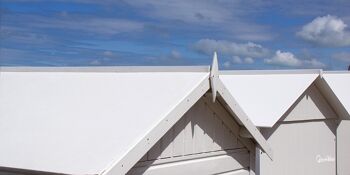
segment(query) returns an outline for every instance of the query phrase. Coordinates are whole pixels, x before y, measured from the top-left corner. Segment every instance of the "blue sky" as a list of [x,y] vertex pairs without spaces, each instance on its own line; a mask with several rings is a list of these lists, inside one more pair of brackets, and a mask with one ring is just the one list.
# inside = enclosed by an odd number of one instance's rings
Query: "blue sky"
[[86,0],[77,0],[73,1],[63,0],[52,1],[34,0],[1,0],[0,5],[0,65],[5,66],[104,66],[145,65],[206,65],[210,64],[213,52],[218,52],[221,69],[287,69],[320,68],[328,70],[346,70],[350,62],[350,1],[344,0],[325,1],[315,0],[306,0],[298,2],[290,0],[280,1],[271,0],[267,1],[251,0],[203,0],[199,1],[179,0],[132,0],[128,1],[108,0],[104,1]]

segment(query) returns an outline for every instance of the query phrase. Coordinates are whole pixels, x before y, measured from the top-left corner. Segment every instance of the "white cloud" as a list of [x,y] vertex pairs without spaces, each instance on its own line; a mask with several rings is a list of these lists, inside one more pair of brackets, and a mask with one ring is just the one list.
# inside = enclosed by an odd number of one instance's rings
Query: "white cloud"
[[182,57],[181,53],[175,50],[172,50],[169,56],[170,58],[175,59],[181,59]]
[[234,63],[241,64],[242,62],[241,58],[238,56],[233,56],[232,59],[233,64]]
[[306,60],[305,59],[303,63],[305,67],[312,68],[323,68],[327,66],[323,63],[314,58],[310,58],[312,59]]
[[243,59],[238,56],[233,56],[232,59],[229,60],[223,63],[224,67],[228,68],[232,66],[230,65],[237,64],[251,64],[255,62],[253,58],[249,57],[247,57]]
[[264,62],[268,64],[283,66],[292,67],[297,67],[316,68],[323,68],[327,66],[323,63],[314,58],[302,60],[296,57],[293,53],[289,52],[285,52],[278,50],[277,50],[275,54],[272,58],[269,59],[265,59]]
[[250,57],[246,57],[244,60],[245,63],[250,64],[254,63],[254,59]]
[[297,36],[298,36],[305,40],[315,44],[327,46],[334,46],[332,47],[340,46],[346,46],[350,45],[350,34],[347,30],[346,32],[347,25],[339,18],[335,16],[327,15],[328,16],[318,17],[316,18],[311,22],[303,26],[301,31],[297,32]]
[[342,53],[337,53],[332,56],[332,58],[343,62],[350,63],[350,52],[340,52]]
[[231,66],[231,62],[229,61],[225,61],[227,62],[224,62],[223,66],[226,68],[232,67]]
[[54,18],[50,16],[26,15],[16,15],[14,16],[5,16],[3,20],[6,21],[11,21],[15,24],[16,22],[23,25],[19,27],[14,25],[7,26],[7,28],[20,30],[24,25],[26,29],[58,29],[69,30],[77,32],[80,34],[93,34],[101,36],[107,36],[127,32],[138,32],[144,30],[144,22],[135,21],[133,20],[112,18],[98,17],[79,15],[73,15],[68,17],[58,18]]
[[215,51],[228,56],[241,56],[255,58],[261,58],[266,56],[269,54],[269,50],[258,44],[252,43],[254,42],[242,43],[238,43],[222,40],[202,39],[195,43],[193,48],[197,51],[210,55]]
[[196,28],[196,31],[215,31],[223,35],[233,38],[248,41],[262,41],[271,40],[276,36],[271,31],[270,26],[256,23],[245,20],[251,17],[249,14],[256,11],[258,7],[254,7],[257,2],[251,3],[247,6],[244,1],[233,1],[227,0],[221,1],[203,0],[199,1],[177,0],[134,0],[130,1],[124,1],[132,7],[138,9],[137,11],[144,16],[159,20],[170,21],[177,23],[178,24],[169,26],[173,29],[178,27],[183,30],[183,29],[188,27],[191,29]]
[[152,17],[156,17],[162,19],[173,20],[177,20],[192,23],[199,23],[218,22],[222,22],[230,19],[232,12],[225,6],[221,3],[216,1],[204,0],[199,2],[195,1],[181,0],[165,0],[161,1],[157,0],[135,0],[131,1],[125,1],[131,5],[143,9],[151,8],[149,10],[145,11],[146,10],[140,11]]
[[283,52],[279,50],[275,52],[275,55],[270,59],[265,59],[264,61],[269,64],[271,64],[287,66],[295,67],[300,66],[302,65],[302,61],[295,57],[293,53],[289,52]]
[[105,51],[104,50],[103,55],[109,57],[114,55],[112,51]]

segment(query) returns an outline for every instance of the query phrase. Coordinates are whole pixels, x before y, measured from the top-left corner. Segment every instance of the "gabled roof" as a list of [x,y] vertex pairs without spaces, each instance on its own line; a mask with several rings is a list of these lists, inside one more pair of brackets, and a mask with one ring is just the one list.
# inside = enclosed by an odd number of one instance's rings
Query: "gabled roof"
[[[48,172],[68,174],[100,174],[114,168],[117,174],[125,174],[150,148],[209,88],[209,67],[191,68],[135,68],[127,69],[98,67],[100,68],[1,68],[0,77],[0,137],[2,141],[0,145],[0,166]],[[168,69],[172,71],[163,71]]]
[[244,111],[256,126],[261,127],[272,127],[293,104],[300,96],[316,79],[319,75],[320,70],[290,70],[288,71],[221,71],[220,78],[230,92]]
[[350,107],[350,72],[348,71],[338,72],[334,71],[324,72],[323,76],[326,81],[336,96],[340,101],[342,103],[338,106],[342,105],[347,111],[347,115],[346,113],[341,114],[342,116],[343,117],[349,119]]
[[240,105],[228,90],[224,83],[220,80],[218,66],[217,55],[215,51],[213,58],[213,62],[211,68],[210,80],[211,84],[211,88],[213,96],[213,100],[214,102],[218,92],[219,95],[220,93],[220,99],[226,104],[228,109],[233,115],[232,115],[235,119],[237,121],[242,125],[243,125],[248,132],[252,137],[261,149],[268,155],[271,160],[273,160],[273,152],[271,148],[268,144],[266,140],[262,135],[261,132],[260,132],[242,109]]
[[[209,67],[138,67],[52,68],[20,68],[0,68],[0,137],[7,142],[0,143],[0,167],[66,174],[125,174],[183,115],[200,97],[210,89],[209,74]],[[219,93],[237,114],[238,119],[248,130],[257,144],[272,158],[272,151],[261,134],[243,112],[236,106],[235,102],[220,81],[215,81]],[[218,78],[217,71],[212,70],[211,77]],[[213,67],[217,69],[217,65]]]

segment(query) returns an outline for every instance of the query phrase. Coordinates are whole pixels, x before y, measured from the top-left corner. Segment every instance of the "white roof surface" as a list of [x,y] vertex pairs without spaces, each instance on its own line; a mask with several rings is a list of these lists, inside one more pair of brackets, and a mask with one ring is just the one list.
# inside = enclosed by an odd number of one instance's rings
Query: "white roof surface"
[[313,82],[318,77],[319,73],[304,73],[306,74],[298,73],[261,73],[256,74],[252,73],[242,74],[241,73],[237,74],[223,71],[220,77],[226,87],[236,100],[243,110],[257,127],[272,127],[282,116],[289,108]]
[[209,76],[209,72],[131,72],[127,73],[103,72],[50,72],[40,71],[38,72],[0,72],[0,136],[1,140],[0,149],[0,166],[51,172],[71,174],[99,174],[108,166],[124,157],[131,148],[143,138],[181,101],[201,82]]
[[335,94],[341,102],[347,111],[350,113],[350,72],[328,72],[323,74],[323,76]]

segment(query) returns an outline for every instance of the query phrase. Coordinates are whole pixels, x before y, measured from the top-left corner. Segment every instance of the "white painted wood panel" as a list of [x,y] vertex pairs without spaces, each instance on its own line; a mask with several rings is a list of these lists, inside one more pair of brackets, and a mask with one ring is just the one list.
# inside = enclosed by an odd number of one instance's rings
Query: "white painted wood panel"
[[[242,148],[244,146],[239,141],[237,135],[228,126],[233,124],[226,124],[222,118],[226,116],[220,116],[213,111],[203,99],[201,99],[166,133],[147,154],[148,160],[160,159],[164,158],[188,155],[221,150]],[[239,126],[236,123],[237,131]],[[235,122],[232,118],[230,122]],[[223,111],[224,114],[227,111]]]
[[152,165],[148,167],[135,167],[129,171],[128,175],[137,175],[141,174],[146,175],[177,175],[181,174],[188,175],[194,174],[207,175],[211,175],[218,174],[224,172],[231,172],[237,170],[247,169],[247,165],[249,164],[249,155],[246,151],[246,153],[238,153],[228,154],[216,156],[212,156],[204,157],[196,159],[192,159],[162,164]]
[[335,132],[337,125],[336,121],[320,121],[316,122],[291,123],[287,124],[277,124],[277,130],[274,131],[275,128],[268,130],[263,130],[264,135],[268,138],[268,142],[274,151],[274,160],[272,161],[264,154],[260,154],[260,169],[261,175],[329,175],[334,175],[336,172],[336,140]]
[[338,175],[349,175],[350,173],[350,155],[349,151],[350,147],[350,121],[348,121],[342,120],[337,130],[337,163]]
[[338,118],[337,114],[334,111],[325,98],[321,93],[318,88],[314,85],[311,85],[305,92],[295,103],[285,115],[285,119],[283,116],[280,120],[289,121],[305,121],[309,120],[328,119],[333,119]]
[[[214,104],[206,97],[202,97],[157,143],[144,157],[147,157],[139,161],[128,174],[159,174],[173,171],[179,174],[189,174],[196,171],[197,174],[204,174],[233,173],[232,171],[244,168],[249,169],[250,163],[250,155],[247,148],[242,144],[238,135],[240,127],[219,103]],[[235,168],[234,160],[240,162],[240,166]],[[247,170],[243,170],[239,172],[244,174]],[[211,165],[208,166],[207,163],[215,165],[215,168]],[[215,156],[218,158],[209,158]],[[240,156],[232,156],[233,154]],[[242,161],[242,156],[244,161]],[[194,167],[198,168],[192,169]]]

